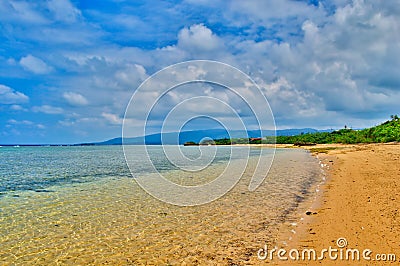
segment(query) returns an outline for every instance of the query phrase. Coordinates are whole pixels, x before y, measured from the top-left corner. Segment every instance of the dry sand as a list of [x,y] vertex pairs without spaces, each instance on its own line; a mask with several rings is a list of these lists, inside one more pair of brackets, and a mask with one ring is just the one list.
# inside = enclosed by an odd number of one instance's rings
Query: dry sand
[[[400,144],[372,144],[368,145],[320,145],[306,148],[312,150],[327,170],[328,177],[327,181],[322,187],[323,192],[319,199],[310,207],[311,215],[303,215],[303,219],[296,229],[297,233],[292,235],[287,247],[283,247],[289,251],[292,247],[300,250],[309,249],[314,249],[318,252],[330,246],[339,250],[336,242],[338,238],[346,238],[347,246],[342,249],[345,253],[347,249],[357,249],[361,252],[365,249],[372,250],[370,261],[363,260],[362,255],[359,261],[332,260],[328,258],[318,261],[292,261],[280,262],[279,264],[324,265],[385,265],[389,263],[376,260],[380,258],[384,259],[386,254],[396,254],[396,262],[391,262],[398,265],[400,258]],[[378,254],[384,254],[378,258],[374,256]],[[283,239],[291,236],[285,235]],[[314,204],[320,202],[319,206]],[[324,153],[314,152],[319,151]]]

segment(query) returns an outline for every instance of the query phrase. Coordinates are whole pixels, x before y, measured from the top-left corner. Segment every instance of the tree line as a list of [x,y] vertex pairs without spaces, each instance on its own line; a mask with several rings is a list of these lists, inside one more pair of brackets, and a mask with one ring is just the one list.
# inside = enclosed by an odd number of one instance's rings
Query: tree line
[[276,143],[281,144],[295,144],[304,145],[313,143],[317,144],[336,143],[352,144],[361,143],[375,143],[398,142],[400,141],[400,118],[396,115],[392,115],[391,119],[377,126],[360,130],[349,129],[346,125],[345,128],[331,132],[322,132],[302,134],[293,136],[276,136]]

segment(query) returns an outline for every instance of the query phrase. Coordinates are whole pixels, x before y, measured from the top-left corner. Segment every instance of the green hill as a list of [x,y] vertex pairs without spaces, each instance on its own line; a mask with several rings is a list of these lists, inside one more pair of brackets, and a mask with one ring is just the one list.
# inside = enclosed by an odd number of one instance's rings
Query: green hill
[[331,132],[324,132],[310,133],[292,136],[276,136],[276,143],[281,144],[299,144],[301,145],[313,143],[319,144],[330,143],[342,143],[346,144],[365,143],[375,143],[396,142],[394,141],[400,142],[400,118],[396,115],[392,115],[390,120],[383,123],[377,126],[360,130],[347,129],[347,128]]

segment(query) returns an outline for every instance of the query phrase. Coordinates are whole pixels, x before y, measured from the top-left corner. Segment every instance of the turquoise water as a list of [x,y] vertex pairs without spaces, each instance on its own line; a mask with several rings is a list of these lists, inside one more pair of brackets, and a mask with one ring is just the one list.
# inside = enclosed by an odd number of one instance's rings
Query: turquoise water
[[107,176],[129,176],[129,171],[125,163],[121,147],[110,147],[4,147],[0,148],[0,192],[4,194],[11,191],[22,191],[26,190],[41,191],[45,191],[49,186],[77,183],[91,182]]
[[[131,174],[126,164],[122,146],[66,146],[53,147],[0,147],[0,196],[10,192],[26,191],[47,192],[49,187],[69,184],[93,182],[106,177],[133,177],[145,174],[154,169],[143,163],[143,156],[149,156],[155,167],[158,171],[162,171],[177,170],[179,165],[177,166],[170,162],[166,156],[161,146],[147,146],[148,155],[144,155],[138,151],[142,150],[137,146],[129,146],[130,154],[129,159],[133,161],[131,165],[133,168]],[[231,156],[231,147],[218,147],[211,164],[216,164],[225,162],[229,160]],[[200,156],[201,152],[199,147],[180,147],[187,158],[194,160]],[[245,158],[247,149],[236,146],[235,150],[243,150],[236,159]],[[250,156],[255,156],[260,154],[261,149],[250,149]],[[216,149],[212,147],[201,147],[204,151]]]

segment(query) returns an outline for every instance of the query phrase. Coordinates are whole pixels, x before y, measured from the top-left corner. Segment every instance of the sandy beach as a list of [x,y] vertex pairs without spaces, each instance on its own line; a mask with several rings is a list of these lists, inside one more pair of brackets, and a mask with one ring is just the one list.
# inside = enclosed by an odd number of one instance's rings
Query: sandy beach
[[[288,264],[288,262],[305,265],[355,265],[385,265],[389,263],[397,264],[400,259],[400,221],[399,217],[400,183],[400,144],[371,144],[369,145],[320,145],[307,148],[319,158],[327,173],[327,180],[320,188],[322,192],[314,202],[304,203],[310,206],[307,214],[303,214],[302,220],[296,228],[296,232],[289,236],[285,235],[281,239],[292,238],[284,248],[288,251],[293,248],[298,250],[313,249],[317,251],[317,261],[306,260],[302,261],[279,261],[279,264]],[[324,259],[318,261],[321,249],[327,249],[331,247],[338,250],[338,258],[334,260],[326,253]],[[356,249],[360,251],[360,261],[352,260],[351,253],[346,257],[347,249]],[[372,252],[366,251],[366,259],[363,258],[363,251],[368,249]],[[340,250],[343,250],[343,259],[340,258]],[[389,262],[395,259],[392,254],[396,255],[396,262]],[[341,238],[341,243],[336,243]]]
[[[248,185],[257,160],[251,160],[239,183],[225,196],[208,204],[195,207],[185,207],[173,206],[159,201],[147,194],[130,178],[105,178],[101,181],[50,187],[46,190],[19,192],[4,197],[0,203],[2,229],[0,233],[0,260],[5,265],[26,264],[125,265],[261,265],[269,264],[289,265],[387,265],[381,261],[376,261],[376,255],[396,255],[397,263],[400,257],[398,212],[400,196],[400,144],[373,144],[369,145],[322,145],[306,147],[319,161],[300,148],[290,149],[290,145],[280,146],[275,155],[274,163],[270,170],[268,180],[254,192],[248,192]],[[330,247],[337,250],[358,249],[361,253],[367,249],[371,250],[371,260],[348,261],[338,258],[332,261],[325,252],[325,258],[320,260],[280,261],[275,250],[273,259],[263,258],[265,245],[269,252],[276,247],[287,250],[286,258],[292,249],[301,251],[313,249],[319,258],[322,250]],[[222,163],[200,173],[190,173],[191,181],[203,180],[226,167]],[[339,249],[336,242],[339,238],[348,243]],[[173,172],[168,172],[172,180],[183,178]]]

